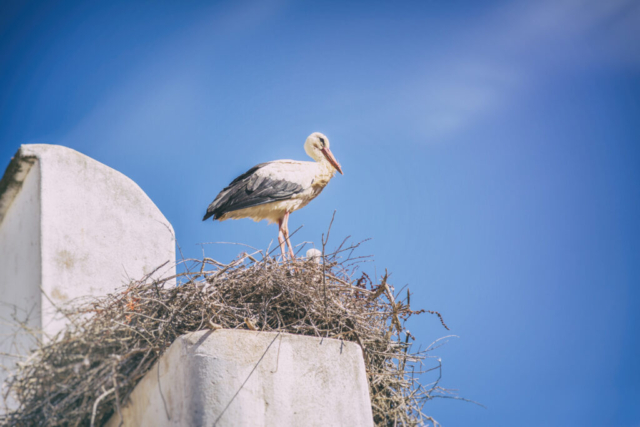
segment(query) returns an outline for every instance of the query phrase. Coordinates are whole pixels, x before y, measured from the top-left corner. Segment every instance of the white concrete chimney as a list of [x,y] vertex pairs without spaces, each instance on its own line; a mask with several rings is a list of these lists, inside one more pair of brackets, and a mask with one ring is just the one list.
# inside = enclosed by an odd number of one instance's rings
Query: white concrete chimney
[[[132,279],[139,279],[163,263],[170,262],[158,275],[174,274],[175,248],[173,227],[138,185],[122,174],[82,154],[62,146],[38,144],[21,146],[9,165],[0,183],[0,353],[25,354],[33,343],[32,339],[10,323],[23,320],[36,330],[44,330],[44,340],[55,335],[67,322],[57,311],[55,307],[77,297],[88,297],[107,294]],[[11,364],[11,357],[3,355],[0,362],[5,365]],[[5,378],[0,371],[0,382]]]
[[[275,426],[355,426],[373,427],[372,410],[362,350],[356,343],[283,333],[220,329],[215,331],[200,331],[179,337],[134,389],[127,404],[122,409],[123,427],[170,427],[193,426],[238,427]],[[105,426],[118,427],[122,419],[116,412]]]

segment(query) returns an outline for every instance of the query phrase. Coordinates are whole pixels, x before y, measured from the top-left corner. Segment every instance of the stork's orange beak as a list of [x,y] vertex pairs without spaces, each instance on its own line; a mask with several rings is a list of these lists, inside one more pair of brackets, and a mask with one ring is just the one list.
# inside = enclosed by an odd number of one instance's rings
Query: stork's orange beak
[[340,165],[337,161],[328,147],[325,147],[320,150],[325,157],[340,174],[343,174],[343,172]]

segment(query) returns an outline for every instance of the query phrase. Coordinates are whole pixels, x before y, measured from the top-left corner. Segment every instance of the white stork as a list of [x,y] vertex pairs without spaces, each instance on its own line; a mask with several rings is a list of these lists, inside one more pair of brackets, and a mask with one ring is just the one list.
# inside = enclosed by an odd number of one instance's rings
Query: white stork
[[288,221],[290,213],[305,206],[321,192],[337,171],[343,174],[341,167],[330,150],[328,137],[316,131],[308,137],[304,145],[305,152],[316,162],[288,160],[280,160],[259,164],[238,177],[222,190],[208,207],[203,221],[211,217],[215,220],[223,221],[229,219],[251,218],[255,221],[266,219],[270,223],[279,223],[278,239],[283,258],[286,258],[285,240],[288,246],[291,259],[295,257],[289,238]]

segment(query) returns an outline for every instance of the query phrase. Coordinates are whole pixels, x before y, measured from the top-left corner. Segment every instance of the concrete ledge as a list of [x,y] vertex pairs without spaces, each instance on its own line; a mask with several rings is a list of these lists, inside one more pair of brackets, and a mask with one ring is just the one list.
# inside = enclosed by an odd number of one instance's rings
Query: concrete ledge
[[[129,401],[122,409],[124,426],[248,426],[374,426],[365,368],[361,348],[356,344],[337,340],[270,332],[257,332],[241,330],[198,331],[178,338],[134,390]],[[107,424],[108,427],[117,427],[121,420],[116,412]]]

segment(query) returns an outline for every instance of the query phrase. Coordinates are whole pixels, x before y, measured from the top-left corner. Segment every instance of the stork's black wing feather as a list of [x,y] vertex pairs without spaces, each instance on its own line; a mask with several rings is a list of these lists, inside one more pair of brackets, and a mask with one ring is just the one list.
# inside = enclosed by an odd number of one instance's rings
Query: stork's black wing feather
[[297,183],[284,180],[280,180],[265,176],[260,176],[256,172],[270,163],[262,163],[252,168],[232,181],[227,187],[223,189],[209,206],[205,215],[203,221],[208,219],[213,216],[214,220],[218,219],[226,213],[246,208],[260,205],[276,201],[288,199],[294,195],[304,191],[304,187]]

